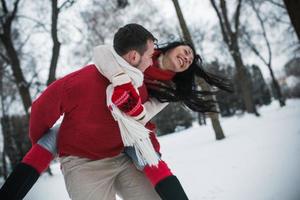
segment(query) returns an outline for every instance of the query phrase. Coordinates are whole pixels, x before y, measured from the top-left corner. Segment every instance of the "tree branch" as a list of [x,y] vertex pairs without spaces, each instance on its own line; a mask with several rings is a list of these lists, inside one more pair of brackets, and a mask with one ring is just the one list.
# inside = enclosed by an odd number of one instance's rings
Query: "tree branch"
[[225,0],[220,0],[220,4],[221,10],[225,24],[225,26],[227,30],[227,31],[231,36],[233,33],[233,32],[231,28],[231,26],[228,19],[227,6]]
[[1,0],[1,2],[3,9],[4,13],[7,14],[8,12],[7,6],[5,0]]
[[4,54],[0,52],[0,56],[2,60],[3,59],[8,65],[10,62],[9,58],[7,58]]
[[274,5],[283,9],[286,9],[285,5],[283,4],[278,3],[272,0],[267,0],[268,3],[269,1],[269,3]]
[[238,35],[239,31],[239,27],[240,19],[239,21],[240,16],[240,12],[242,3],[242,0],[239,0],[238,3],[235,14],[235,33],[237,37]]
[[32,72],[34,73],[33,76],[32,76],[30,81],[28,81],[29,87],[31,87],[35,78],[38,78],[38,72],[36,71]]
[[246,43],[254,53],[256,55],[261,59],[264,64],[268,66],[268,63],[265,59],[259,52],[254,43],[251,42],[249,34],[245,32],[244,35],[247,37],[245,38],[244,39]]
[[215,0],[210,0],[211,3],[217,14],[218,20],[219,18],[219,23],[221,28],[222,34],[223,37],[225,42],[228,44],[230,43],[229,40],[227,33],[226,35],[226,31],[225,29],[223,20],[220,12],[216,5]]
[[77,0],[66,0],[66,1],[62,3],[62,4],[58,9],[59,13],[62,9],[66,8],[66,9],[72,6],[76,1]]
[[17,12],[18,8],[18,7],[20,0],[16,0],[14,4],[14,6],[11,16],[12,20],[14,18]]
[[57,64],[59,57],[60,47],[61,43],[59,42],[57,30],[58,21],[59,13],[59,9],[57,3],[59,2],[56,0],[52,0],[52,7],[51,26],[51,35],[53,44],[52,51],[52,55],[50,63],[48,79],[47,81],[47,85],[49,85],[55,80]]
[[270,44],[267,36],[265,27],[264,22],[260,14],[260,13],[259,9],[255,6],[255,2],[252,0],[250,0],[251,6],[254,11],[259,22],[261,27],[264,39],[267,46],[269,57],[269,63],[268,61],[269,66],[271,66],[272,56],[272,52]]
[[36,19],[23,15],[17,15],[18,18],[22,18],[35,22],[38,26],[42,27],[44,31],[49,32],[51,31],[49,30],[48,30],[44,23],[43,23],[40,21]]

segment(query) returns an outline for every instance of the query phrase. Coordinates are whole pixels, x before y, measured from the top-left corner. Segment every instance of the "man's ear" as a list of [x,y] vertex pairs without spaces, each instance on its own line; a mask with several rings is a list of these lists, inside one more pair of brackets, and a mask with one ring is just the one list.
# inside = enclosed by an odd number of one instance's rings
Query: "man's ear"
[[135,50],[131,50],[129,53],[129,56],[128,54],[131,63],[134,65],[138,64],[139,63],[141,58],[140,54],[136,51]]

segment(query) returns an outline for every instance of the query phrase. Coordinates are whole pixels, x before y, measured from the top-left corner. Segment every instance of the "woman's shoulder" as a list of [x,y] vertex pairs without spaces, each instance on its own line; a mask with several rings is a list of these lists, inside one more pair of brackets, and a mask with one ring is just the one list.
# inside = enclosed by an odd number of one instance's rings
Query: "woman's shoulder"
[[168,70],[163,70],[158,67],[154,62],[153,65],[149,66],[144,72],[145,78],[155,80],[167,81],[172,80],[172,79],[176,73]]

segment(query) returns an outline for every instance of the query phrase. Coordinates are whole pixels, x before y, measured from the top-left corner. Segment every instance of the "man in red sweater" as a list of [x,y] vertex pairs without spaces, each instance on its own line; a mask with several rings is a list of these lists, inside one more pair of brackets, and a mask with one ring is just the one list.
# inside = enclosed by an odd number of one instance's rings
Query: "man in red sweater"
[[[123,152],[124,148],[117,123],[113,118],[106,104],[106,88],[110,83],[104,76],[100,74],[95,65],[89,65],[56,81],[47,88],[33,103],[31,108],[30,125],[30,139],[34,145],[54,124],[62,114],[64,117],[59,131],[58,144],[58,150],[67,189],[71,199],[76,200],[88,199],[92,200],[97,199],[115,199],[115,194],[118,193],[125,199],[159,199],[159,197],[150,183],[141,172],[137,171],[131,161]],[[141,26],[136,24],[129,24],[119,29],[114,38],[116,40],[114,48],[118,49],[124,59],[133,66],[143,71],[152,64],[152,55],[154,51],[154,43],[155,39],[151,33]],[[144,85],[140,89],[141,102],[144,103],[147,98],[147,93]],[[155,137],[152,137],[153,145],[158,144]],[[137,115],[141,113],[133,113],[133,115]]]
[[[124,148],[117,123],[113,119],[105,101],[107,93],[106,89],[110,81],[113,85],[112,102],[122,111],[134,119],[141,122],[162,109],[158,107],[148,107],[149,101],[147,91],[143,84],[139,89],[139,95],[134,87],[129,76],[121,68],[117,70],[118,63],[111,62],[112,56],[104,51],[98,53],[97,65],[90,65],[68,75],[50,85],[32,105],[30,124],[30,135],[33,145],[22,161],[13,171],[0,190],[0,198],[16,200],[22,199],[34,184],[56,154],[56,137],[59,129],[58,151],[62,165],[62,169],[69,194],[72,199],[115,199],[116,192],[125,199],[160,199],[150,186],[142,173],[136,170],[131,161],[124,155]],[[114,41],[115,57],[119,58],[119,62],[129,64],[137,68],[136,72],[143,71],[152,64],[153,44],[154,36],[141,26],[136,24],[130,24],[123,27],[115,34]],[[134,152],[125,149],[126,154],[136,163],[139,169],[144,168],[143,172],[154,186],[156,191],[163,200],[184,200],[188,199],[179,181],[172,173],[166,164],[161,159],[157,167],[145,166],[141,167]],[[149,137],[155,150],[159,154],[159,144],[153,131]],[[61,126],[50,128],[63,113],[64,119]],[[151,130],[153,124],[147,123],[146,127]],[[147,100],[147,113],[143,104]],[[105,77],[101,74],[104,69],[106,70]]]

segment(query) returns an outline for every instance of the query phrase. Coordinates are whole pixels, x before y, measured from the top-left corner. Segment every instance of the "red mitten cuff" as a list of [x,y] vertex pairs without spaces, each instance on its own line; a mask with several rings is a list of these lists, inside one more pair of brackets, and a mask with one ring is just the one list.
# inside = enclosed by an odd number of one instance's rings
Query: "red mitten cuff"
[[[141,102],[141,101],[140,97],[136,103],[134,102],[132,102],[130,109],[127,113],[126,111],[126,114],[131,116],[135,118],[137,120],[141,119],[145,114],[145,110],[144,107]],[[128,105],[130,106],[129,103]]]
[[169,176],[173,175],[171,171],[168,167],[166,163],[164,161],[160,160],[158,166],[152,166],[150,167],[149,165],[145,166],[143,170],[145,174],[152,184],[154,186],[163,179]]
[[31,148],[29,152],[25,155],[22,161],[22,163],[25,163],[31,166],[37,170],[40,174],[47,169],[50,163],[53,159],[54,157],[51,152],[44,148],[38,144],[34,144]]

